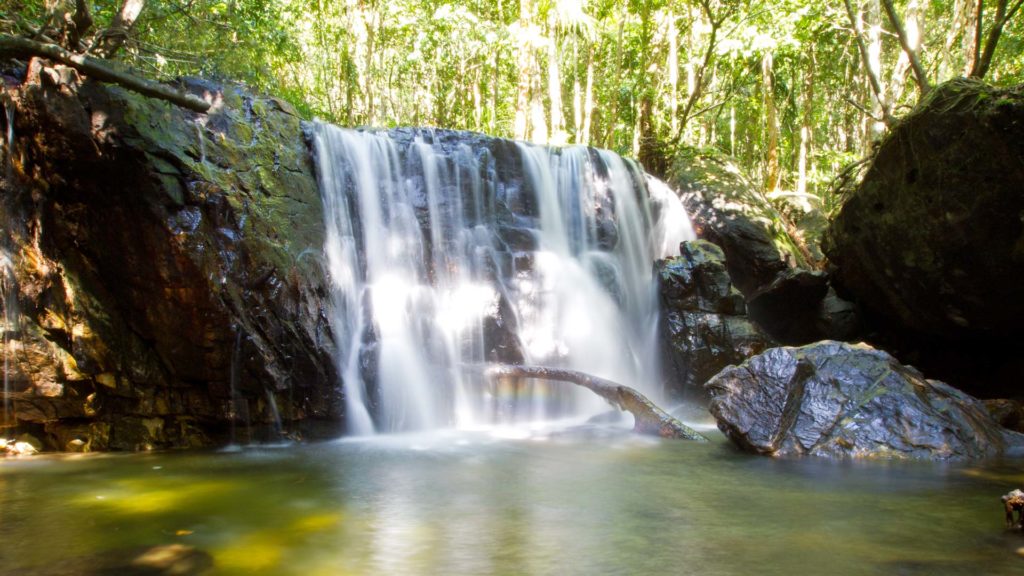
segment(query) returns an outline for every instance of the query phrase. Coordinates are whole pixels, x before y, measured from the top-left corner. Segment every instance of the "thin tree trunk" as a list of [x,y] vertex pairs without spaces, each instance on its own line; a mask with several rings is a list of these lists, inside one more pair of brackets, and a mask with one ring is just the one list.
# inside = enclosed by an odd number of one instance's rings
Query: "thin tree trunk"
[[773,56],[770,51],[766,51],[762,59],[762,91],[765,114],[765,126],[767,139],[766,148],[766,167],[764,185],[766,192],[778,191],[780,183],[780,170],[778,154],[779,130],[774,95],[773,68]]
[[584,93],[583,123],[581,144],[589,144],[592,136],[592,115],[594,107],[593,84],[594,86],[594,68],[593,45],[588,43],[588,47],[586,81],[586,85]]
[[[903,51],[909,60],[917,85],[922,96],[927,94],[930,90],[931,86],[923,66],[920,61],[917,51],[917,43],[920,38],[911,38],[908,34],[907,29],[902,20],[894,8],[892,0],[882,0],[882,4],[890,22],[896,32]],[[894,97],[899,96],[894,93]]]
[[561,82],[558,58],[557,33],[552,16],[549,23],[550,37],[548,41],[548,82],[549,116],[550,125],[549,138],[558,140],[562,138],[561,134],[563,129],[562,112]]
[[[997,6],[997,13],[986,37],[983,49],[971,72],[970,77],[979,79],[984,78],[990,68],[993,56],[1005,25],[1024,4],[1024,0],[1018,0],[1013,6],[1009,6],[1008,0],[999,0]],[[979,19],[979,38],[980,36],[980,17]]]
[[667,66],[669,75],[670,93],[670,134],[675,135],[678,131],[678,85],[679,81],[678,44],[678,30],[675,21],[674,13],[670,10],[668,14],[668,37],[669,49]]
[[973,18],[969,24],[971,32],[968,42],[965,43],[965,64],[963,75],[970,77],[973,73],[978,63],[981,53],[983,33],[984,0],[976,0],[975,10],[971,13]]
[[520,0],[519,36],[517,40],[517,61],[518,83],[513,131],[514,137],[521,140],[527,139],[529,131],[530,104],[531,64],[532,57],[530,44],[527,35],[527,31],[530,26],[531,0]]
[[[893,122],[891,108],[879,75],[877,52],[869,48],[864,38],[864,28],[862,19],[859,13],[854,10],[850,0],[844,0],[847,13],[854,30],[855,38],[870,85],[874,94],[876,103],[880,109],[883,121],[890,126]],[[880,43],[876,35],[873,43],[880,47]]]
[[144,0],[124,0],[123,4],[107,28],[102,32],[101,37],[95,47],[97,55],[110,59],[123,46],[144,6]]
[[813,125],[814,103],[814,94],[816,67],[814,47],[814,41],[808,44],[807,57],[807,68],[805,73],[804,100],[804,106],[802,118],[802,125],[800,131],[800,142],[798,162],[798,173],[797,192],[804,195],[807,191],[807,163],[810,153]]

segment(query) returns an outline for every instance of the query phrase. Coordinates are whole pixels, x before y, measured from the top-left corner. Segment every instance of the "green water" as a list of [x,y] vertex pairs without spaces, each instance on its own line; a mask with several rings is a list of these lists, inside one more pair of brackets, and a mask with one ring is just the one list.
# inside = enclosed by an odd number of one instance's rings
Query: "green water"
[[999,495],[1024,484],[1024,460],[971,464],[778,460],[740,454],[719,436],[707,444],[646,439],[598,428],[530,438],[500,438],[482,432],[244,449],[233,453],[178,453],[0,461],[0,574],[124,574],[132,559],[152,547],[178,543],[196,549],[213,564],[206,574],[385,575],[436,574],[540,574],[859,575],[1024,574],[1024,535],[1004,529]]

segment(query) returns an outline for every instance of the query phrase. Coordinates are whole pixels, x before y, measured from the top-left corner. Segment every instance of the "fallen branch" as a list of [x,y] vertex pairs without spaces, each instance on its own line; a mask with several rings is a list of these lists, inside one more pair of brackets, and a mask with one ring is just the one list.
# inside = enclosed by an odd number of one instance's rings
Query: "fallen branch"
[[510,377],[515,378],[528,378],[573,383],[591,390],[620,409],[631,412],[635,418],[634,432],[664,437],[706,441],[704,436],[683,424],[659,408],[643,395],[631,388],[614,382],[578,371],[535,366],[513,365],[499,365],[489,365],[484,372],[488,378]]
[[32,57],[42,57],[64,64],[96,80],[113,83],[143,95],[164,100],[193,111],[204,113],[208,111],[211,104],[200,97],[180,91],[168,85],[148,80],[113,69],[93,58],[70,52],[56,45],[43,43],[23,38],[18,38],[0,34],[0,56],[25,58]]

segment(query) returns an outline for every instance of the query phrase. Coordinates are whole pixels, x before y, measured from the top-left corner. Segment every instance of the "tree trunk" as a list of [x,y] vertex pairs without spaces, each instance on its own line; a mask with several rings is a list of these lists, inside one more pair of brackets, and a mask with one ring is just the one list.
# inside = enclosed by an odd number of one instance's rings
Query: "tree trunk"
[[521,140],[527,139],[529,130],[531,71],[532,50],[528,36],[528,31],[530,24],[531,4],[530,0],[520,0],[519,34],[517,40],[517,60],[518,82],[513,132],[514,138]]
[[559,62],[557,30],[553,21],[555,17],[551,16],[549,24],[550,35],[547,48],[548,64],[548,87],[549,109],[549,138],[560,144],[564,143],[563,130],[561,84]]
[[593,46],[588,43],[588,48],[586,80],[586,86],[584,92],[583,123],[582,132],[582,137],[578,143],[585,144],[589,144],[591,139],[592,121],[592,115],[594,107],[593,84],[594,86],[594,67]]
[[854,29],[855,40],[857,44],[875,100],[876,106],[881,113],[882,121],[887,125],[891,125],[894,121],[891,111],[891,106],[886,96],[885,89],[880,76],[880,56],[881,42],[877,31],[872,33],[870,48],[865,40],[865,36],[862,16],[859,11],[855,11],[850,0],[844,0],[847,14]]
[[773,66],[773,54],[767,50],[762,59],[762,91],[765,114],[765,127],[767,139],[766,146],[766,166],[764,184],[765,190],[770,193],[779,189],[780,183],[780,170],[778,153],[779,133],[774,95]]
[[589,389],[620,409],[632,413],[635,419],[634,430],[638,433],[663,437],[707,441],[704,436],[683,424],[659,408],[644,396],[632,388],[578,371],[534,366],[512,365],[491,365],[485,369],[485,375],[491,379],[507,377],[512,378],[528,378],[572,383]]
[[804,101],[801,127],[800,132],[800,143],[798,161],[798,175],[797,192],[804,195],[807,191],[807,162],[810,152],[813,127],[814,101],[814,90],[816,67],[814,48],[815,43],[811,41],[808,45],[807,54],[807,67],[805,72]]
[[42,43],[27,39],[0,35],[0,55],[17,58],[42,57],[64,64],[96,80],[113,83],[146,96],[161,99],[200,113],[206,113],[212,105],[200,97],[177,90],[170,86],[141,78],[110,68],[99,60],[86,56],[72,53],[56,45]]
[[[917,32],[916,21],[913,30],[913,34],[908,33],[908,29],[896,11],[891,0],[882,0],[882,4],[889,20],[896,32],[902,49],[907,58],[914,73],[915,80],[922,96],[929,92],[931,86],[917,52],[917,46],[919,42],[919,36]],[[915,7],[917,3],[911,2],[911,11]],[[898,98],[899,94],[894,92],[893,97]],[[912,14],[910,18],[916,18],[916,14]]]
[[[970,77],[980,79],[984,78],[988,71],[997,45],[1005,25],[1024,4],[1024,0],[1017,0],[1013,6],[1009,6],[1009,0],[998,0],[996,16],[986,37],[984,45],[970,73]],[[981,32],[981,20],[979,12],[978,27],[978,39],[980,42]]]
[[122,47],[144,6],[144,0],[125,0],[109,26],[103,32],[95,47],[98,55],[110,59]]

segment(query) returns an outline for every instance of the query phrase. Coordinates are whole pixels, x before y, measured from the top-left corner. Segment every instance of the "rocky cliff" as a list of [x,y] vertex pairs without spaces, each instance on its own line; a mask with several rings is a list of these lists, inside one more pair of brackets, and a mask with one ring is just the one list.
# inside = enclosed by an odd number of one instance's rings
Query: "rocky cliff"
[[342,415],[326,312],[326,284],[322,266],[323,220],[317,183],[299,118],[284,101],[249,94],[236,86],[217,86],[197,81],[187,83],[187,90],[214,102],[210,115],[200,115],[112,87],[79,80],[70,69],[45,67],[35,60],[22,78],[8,78],[6,123],[14,128],[8,168],[3,180],[7,276],[5,347],[8,363],[4,425],[32,433],[50,449],[135,449],[201,445],[281,434],[314,435],[339,431]]

